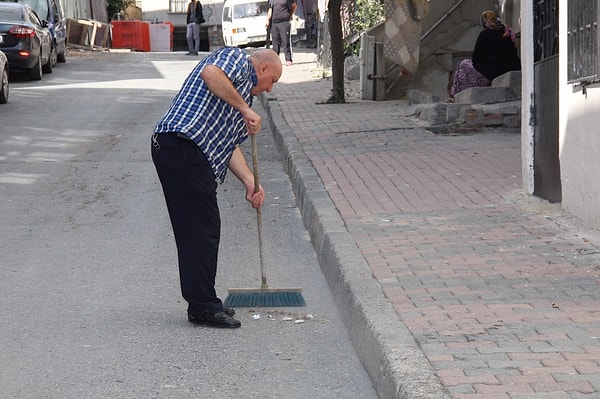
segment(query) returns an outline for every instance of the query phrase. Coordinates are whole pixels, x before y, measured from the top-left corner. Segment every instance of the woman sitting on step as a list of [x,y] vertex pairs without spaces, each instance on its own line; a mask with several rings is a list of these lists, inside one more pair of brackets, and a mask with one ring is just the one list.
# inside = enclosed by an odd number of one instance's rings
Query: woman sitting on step
[[510,27],[504,25],[495,12],[488,10],[481,13],[481,22],[484,29],[479,35],[474,48],[472,58],[461,61],[458,65],[453,81],[448,101],[453,102],[456,94],[468,88],[474,87],[489,86],[493,79],[507,72],[521,69],[515,34]]

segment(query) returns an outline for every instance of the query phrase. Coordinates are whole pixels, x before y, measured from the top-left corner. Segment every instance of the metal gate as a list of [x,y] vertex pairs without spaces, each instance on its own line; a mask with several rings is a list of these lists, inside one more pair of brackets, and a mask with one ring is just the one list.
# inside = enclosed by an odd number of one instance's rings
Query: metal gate
[[534,136],[534,195],[544,198],[551,202],[560,202],[562,198],[561,190],[559,152],[559,88],[558,75],[559,71],[558,50],[558,0],[534,0],[534,42],[535,46],[534,81],[534,113],[535,117]]

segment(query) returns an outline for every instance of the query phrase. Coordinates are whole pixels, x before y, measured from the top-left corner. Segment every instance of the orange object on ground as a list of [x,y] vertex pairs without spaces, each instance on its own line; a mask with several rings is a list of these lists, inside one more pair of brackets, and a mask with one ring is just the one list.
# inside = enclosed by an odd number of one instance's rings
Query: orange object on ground
[[125,48],[138,51],[150,51],[150,42],[149,23],[147,22],[136,20],[129,20],[125,21],[112,21],[112,48]]
[[173,50],[174,32],[174,28],[175,28],[173,23],[169,21],[165,21],[164,23],[169,25],[170,27],[170,48],[172,52]]

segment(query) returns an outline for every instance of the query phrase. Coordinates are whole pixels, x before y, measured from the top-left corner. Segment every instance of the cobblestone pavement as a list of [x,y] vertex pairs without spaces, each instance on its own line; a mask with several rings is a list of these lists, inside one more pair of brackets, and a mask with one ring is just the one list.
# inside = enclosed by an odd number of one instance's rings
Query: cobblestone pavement
[[295,53],[295,65],[284,68],[284,75],[268,98],[277,102],[285,120],[318,175],[328,195],[385,296],[422,351],[447,393],[439,392],[455,399],[600,398],[600,236],[557,206],[522,193],[520,131],[491,130],[469,135],[441,136],[427,131],[412,115],[413,107],[402,101],[371,102],[359,100],[358,82],[348,82],[348,104],[324,104],[333,85],[317,68],[315,55],[307,50]]

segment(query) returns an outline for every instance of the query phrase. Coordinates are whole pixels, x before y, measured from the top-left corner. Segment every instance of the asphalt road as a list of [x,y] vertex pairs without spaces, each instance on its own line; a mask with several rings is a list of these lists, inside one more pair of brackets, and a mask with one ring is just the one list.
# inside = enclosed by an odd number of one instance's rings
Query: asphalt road
[[[304,287],[305,308],[237,309],[242,328],[235,330],[214,329],[188,324],[179,289],[174,242],[160,186],[150,159],[150,133],[196,60],[180,54],[70,52],[66,64],[60,64],[39,83],[12,76],[9,104],[0,106],[0,222],[2,250],[0,256],[0,398],[330,398],[376,398],[376,394],[353,349],[318,264],[265,121],[258,141],[261,181],[268,194],[263,214],[265,260],[271,287]],[[244,201],[242,185],[230,174],[218,191],[223,223],[218,290],[224,299],[228,288],[261,286],[255,211]],[[257,100],[254,107],[264,115]],[[249,141],[243,149],[250,154]]]

